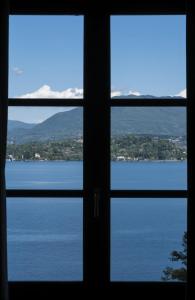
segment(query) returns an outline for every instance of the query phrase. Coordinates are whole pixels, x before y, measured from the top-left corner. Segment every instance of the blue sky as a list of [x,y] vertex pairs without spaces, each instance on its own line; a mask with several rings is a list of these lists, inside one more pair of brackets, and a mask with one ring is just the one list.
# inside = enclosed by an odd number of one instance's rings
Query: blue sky
[[[55,90],[63,90],[72,87],[83,87],[83,17],[66,17],[60,16],[56,17],[52,16],[12,16],[10,19],[10,53],[9,57],[10,61],[10,97],[18,96],[35,91],[44,85],[49,85]],[[14,73],[14,68],[17,68],[23,71],[22,75]]]
[[[29,97],[33,98],[40,97],[82,97],[83,81],[83,17],[79,16],[10,16],[9,86],[9,97]],[[150,94],[159,96],[166,95],[175,95],[186,88],[185,33],[185,16],[116,16],[111,18],[111,64],[112,92],[118,94],[128,94],[135,91],[141,94]],[[34,108],[26,115],[26,109],[20,108],[10,108],[9,119],[19,119],[26,122],[39,122],[54,113],[54,109],[39,110],[39,117]]]
[[112,36],[111,41],[111,46],[112,84],[114,88],[126,90],[137,90],[142,94],[150,94],[158,96],[167,95],[174,95],[186,88],[186,63],[185,59],[186,53],[185,38],[186,21],[184,16],[125,16],[121,17],[117,16],[112,18],[111,29]]

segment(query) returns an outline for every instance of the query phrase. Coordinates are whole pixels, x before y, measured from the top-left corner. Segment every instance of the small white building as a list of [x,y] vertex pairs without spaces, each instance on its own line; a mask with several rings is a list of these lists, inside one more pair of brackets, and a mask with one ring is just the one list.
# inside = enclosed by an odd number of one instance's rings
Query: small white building
[[12,161],[16,159],[12,156],[14,155],[9,154],[11,155],[8,155],[8,160]]
[[124,161],[125,160],[125,156],[117,156],[117,160],[120,161]]
[[40,159],[41,157],[39,153],[35,153],[35,156],[33,156],[37,159]]

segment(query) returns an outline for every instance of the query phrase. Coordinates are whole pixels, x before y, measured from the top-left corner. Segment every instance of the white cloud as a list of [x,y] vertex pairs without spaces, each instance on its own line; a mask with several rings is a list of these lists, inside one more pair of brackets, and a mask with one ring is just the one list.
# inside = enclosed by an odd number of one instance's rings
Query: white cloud
[[[65,98],[74,99],[82,99],[83,97],[83,89],[79,88],[69,88],[61,91],[57,91],[53,90],[52,89],[49,85],[44,85],[37,90],[17,97],[15,98],[29,98],[33,99],[38,98],[48,98],[67,99]],[[132,95],[133,96],[140,96],[142,95],[139,91],[131,90],[127,92],[120,90],[112,90],[111,93],[111,97],[118,97],[124,95],[124,96],[128,96]],[[183,90],[174,96],[179,97],[187,98],[186,97],[186,93],[187,95],[186,89]],[[15,70],[18,72],[21,70]],[[22,69],[21,72],[23,72]]]
[[132,91],[130,90],[128,94],[129,95],[137,96],[141,96],[141,93],[137,91]]
[[127,92],[120,90],[112,90],[111,93],[111,97],[122,96],[122,95],[127,96],[133,95],[134,96],[140,96],[141,94],[141,93],[137,91],[135,91],[129,90],[131,91]]
[[83,89],[75,88],[69,88],[65,90],[61,91],[56,91],[52,90],[50,86],[47,85],[43,85],[42,87],[37,90],[33,92],[22,95],[16,98],[32,98],[30,99],[37,98],[56,98],[60,99],[67,98],[72,98],[76,99],[83,98]]
[[[33,99],[38,98],[48,98],[67,99],[65,98],[74,99],[79,99],[83,98],[83,89],[79,88],[70,88],[60,91],[52,90],[52,88],[48,85],[43,85],[43,86],[39,88],[39,89],[29,93],[21,95],[15,98],[29,98]],[[124,95],[126,96],[131,95],[138,96],[142,95],[137,91],[133,91],[125,92],[121,90],[112,90],[111,93],[111,97],[118,97]]]
[[15,67],[12,69],[15,75],[21,75],[25,72],[23,70],[17,67]]
[[179,93],[176,95],[175,96],[186,98],[187,96],[187,90],[185,89],[183,90]]
[[111,97],[121,96],[123,94],[122,91],[113,90],[112,92],[111,90]]

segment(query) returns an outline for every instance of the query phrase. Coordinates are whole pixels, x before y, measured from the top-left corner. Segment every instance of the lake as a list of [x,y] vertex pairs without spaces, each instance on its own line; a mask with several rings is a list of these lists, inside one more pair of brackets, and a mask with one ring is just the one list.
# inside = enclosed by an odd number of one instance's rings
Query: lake
[[[8,227],[8,252],[9,280],[20,281],[34,280],[39,281],[70,281],[83,279],[83,265],[82,261],[83,251],[82,229],[83,207],[82,199],[36,198],[7,198]],[[176,266],[169,259],[171,250],[181,249],[182,236],[186,228],[187,203],[185,199],[112,199],[111,204],[111,280],[124,281],[160,281],[163,269],[167,266]],[[59,161],[51,162],[38,162],[7,162],[6,172],[7,188],[36,189],[82,189],[83,162],[63,162]],[[186,162],[111,162],[112,181],[111,185],[112,189],[186,189]]]

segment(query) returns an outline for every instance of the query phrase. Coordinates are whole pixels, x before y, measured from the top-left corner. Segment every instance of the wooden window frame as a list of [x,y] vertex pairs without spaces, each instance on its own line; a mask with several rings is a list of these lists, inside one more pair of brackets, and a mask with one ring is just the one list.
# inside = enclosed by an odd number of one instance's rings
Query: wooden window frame
[[[194,108],[193,102],[195,97],[194,88],[195,77],[194,64],[194,15],[192,9],[192,0],[138,0],[134,1],[116,0],[105,6],[102,1],[93,0],[46,0],[10,0],[8,6],[8,1],[2,0],[0,6],[1,23],[0,28],[0,143],[1,154],[0,158],[1,176],[0,223],[0,292],[3,300],[8,300],[8,288],[10,299],[26,299],[27,295],[33,295],[37,299],[41,299],[46,292],[51,295],[59,296],[67,291],[85,290],[91,288],[105,288],[112,292],[118,290],[136,294],[138,300],[143,292],[151,299],[157,299],[159,294],[166,299],[173,297],[180,299],[185,299],[186,287],[188,300],[193,289],[192,268],[194,259],[192,242],[193,232],[192,228],[193,216],[192,190],[193,186],[192,176],[193,154],[194,149],[192,145]],[[84,211],[84,282],[7,282],[6,217],[6,196],[11,197],[83,197]],[[188,216],[188,278],[187,283],[171,282],[110,282],[110,201],[111,197],[138,198],[187,198]],[[5,148],[7,128],[7,114],[8,106],[79,106],[84,108],[84,186],[83,190],[5,190]],[[186,44],[187,54],[187,98],[182,100],[158,99],[137,99],[110,99],[110,15],[187,15],[187,26],[186,30],[187,36]],[[187,190],[110,190],[110,128],[111,108],[116,106],[133,107],[149,107],[154,106],[185,107],[187,112],[187,119],[188,175]],[[8,94],[8,65],[9,15],[84,15],[84,99],[36,99],[36,103],[33,99],[9,99]],[[94,214],[94,201],[89,200],[94,198],[94,192],[97,188],[100,194],[99,212],[98,219]],[[101,114],[101,119],[97,116]]]

